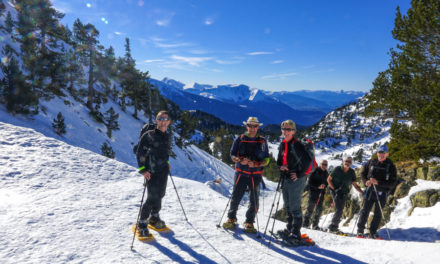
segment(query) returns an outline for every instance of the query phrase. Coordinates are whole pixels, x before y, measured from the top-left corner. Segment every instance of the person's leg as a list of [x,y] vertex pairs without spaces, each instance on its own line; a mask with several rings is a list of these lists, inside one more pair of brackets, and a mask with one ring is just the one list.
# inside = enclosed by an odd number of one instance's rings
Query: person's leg
[[239,204],[241,200],[242,199],[247,187],[247,177],[240,174],[236,174],[236,179],[235,185],[233,189],[231,201],[230,208],[228,212],[228,218],[236,220],[236,213],[238,209]]
[[315,207],[319,194],[320,193],[314,190],[309,190],[308,195],[308,204],[305,215],[304,214],[303,225],[305,227],[309,227],[310,223],[310,218],[312,217],[313,211],[315,208]]
[[249,191],[250,189],[249,196],[249,205],[248,209],[246,213],[246,223],[254,223],[255,217],[256,214],[259,208],[259,203],[260,185],[261,179],[259,178],[250,178],[250,182]]
[[[386,202],[386,200],[387,196],[385,192],[380,192],[378,193],[379,197],[379,201],[377,201],[377,197],[375,200],[375,204],[374,215],[370,225],[370,234],[374,234],[377,233],[377,230],[379,226],[380,222],[382,218],[382,214],[381,213],[380,208],[383,208]],[[380,207],[379,204],[378,204],[380,201]]]

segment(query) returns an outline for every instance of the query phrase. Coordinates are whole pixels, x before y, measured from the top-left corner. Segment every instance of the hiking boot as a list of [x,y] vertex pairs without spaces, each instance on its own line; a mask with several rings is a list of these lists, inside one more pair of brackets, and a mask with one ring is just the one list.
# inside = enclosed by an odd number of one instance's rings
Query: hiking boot
[[313,226],[312,228],[313,230],[322,231],[322,229],[318,226]]
[[370,238],[375,239],[379,238],[379,235],[375,232],[373,233],[371,233],[367,236]]
[[355,236],[360,237],[365,237],[363,230],[358,230],[357,233],[357,235]]
[[166,225],[164,221],[162,220],[157,216],[151,216],[148,220],[148,224],[152,226],[154,226],[154,228],[158,229],[162,229],[166,227]]
[[337,233],[341,232],[338,228],[338,227],[334,225],[330,225],[328,228],[328,231],[332,233]]
[[153,236],[149,233],[149,231],[147,227],[143,228],[139,228],[139,226],[137,230],[137,235],[139,239],[151,238],[149,237]]
[[257,231],[254,226],[253,223],[249,223],[245,222],[244,225],[245,227],[243,231],[247,233],[256,233]]
[[229,218],[228,217],[226,221],[223,225],[223,228],[228,229],[235,229],[235,224],[236,226],[237,219],[233,218],[234,219]]

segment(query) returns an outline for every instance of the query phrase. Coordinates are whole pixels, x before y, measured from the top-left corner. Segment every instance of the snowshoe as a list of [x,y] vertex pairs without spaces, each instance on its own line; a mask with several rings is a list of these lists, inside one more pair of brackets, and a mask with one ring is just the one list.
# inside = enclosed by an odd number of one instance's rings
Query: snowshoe
[[244,227],[243,231],[246,233],[250,233],[254,234],[258,232],[257,231],[254,226],[253,223],[244,223]]
[[235,230],[236,226],[236,221],[238,220],[234,219],[231,219],[229,217],[225,223],[223,223],[223,227],[224,229]]
[[380,240],[384,240],[385,239],[381,237],[376,233],[370,233],[368,236],[368,238]]
[[356,235],[357,238],[366,238],[367,236],[363,234],[365,233],[361,232],[358,232]]
[[276,234],[271,233],[276,239],[281,240],[281,243],[288,247],[311,246],[315,245],[315,242],[306,235],[304,235],[298,236],[292,233],[291,233],[286,229],[282,230],[278,230]]
[[154,241],[154,236],[149,232],[148,228],[136,228],[136,224],[133,224],[132,228],[132,232],[135,233],[136,238],[140,241],[142,242],[146,242],[146,243]]

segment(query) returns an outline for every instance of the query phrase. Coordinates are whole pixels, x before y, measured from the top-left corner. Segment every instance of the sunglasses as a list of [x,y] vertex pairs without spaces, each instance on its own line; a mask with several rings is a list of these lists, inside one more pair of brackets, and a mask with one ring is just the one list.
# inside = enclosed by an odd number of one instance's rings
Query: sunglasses
[[249,125],[248,123],[247,127],[252,128],[256,128],[260,126],[258,125]]
[[161,117],[156,119],[159,121],[168,121],[171,119],[169,118],[163,118]]
[[349,160],[345,161],[346,164],[352,164],[352,161],[347,161]]
[[281,128],[281,130],[288,131],[294,131],[294,129],[290,128]]
[[328,166],[328,164],[320,164],[323,166]]

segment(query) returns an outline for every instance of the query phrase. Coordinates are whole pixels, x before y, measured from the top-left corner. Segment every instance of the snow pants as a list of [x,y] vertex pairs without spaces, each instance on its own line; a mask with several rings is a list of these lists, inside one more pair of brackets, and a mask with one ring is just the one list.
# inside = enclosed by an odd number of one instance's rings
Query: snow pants
[[308,203],[307,209],[304,217],[304,221],[303,222],[305,227],[308,227],[310,223],[310,219],[312,218],[312,225],[313,227],[317,227],[319,223],[319,219],[322,211],[323,203],[324,199],[325,189],[321,189],[323,190],[309,190],[308,197],[309,198]]
[[358,234],[359,232],[363,233],[368,217],[373,205],[375,205],[374,214],[373,218],[370,224],[370,234],[376,233],[380,223],[382,216],[379,205],[383,208],[386,202],[387,196],[387,192],[377,192],[379,199],[378,201],[376,194],[373,188],[368,188],[365,199],[364,198],[363,206],[361,210],[358,225]]
[[338,228],[342,216],[345,203],[348,197],[348,194],[343,193],[340,191],[336,192],[331,192],[334,202],[334,206],[335,212],[331,221],[331,223],[329,227],[336,228]]
[[[287,229],[292,232],[299,234],[302,223],[302,213],[301,206],[302,196],[305,186],[307,178],[305,177],[300,177],[295,181],[289,178],[284,179],[283,189],[282,190],[284,205],[285,211],[286,209],[288,223],[287,224]],[[285,177],[282,174],[281,177]]]
[[249,205],[248,209],[246,213],[246,223],[254,223],[255,217],[257,212],[259,208],[259,198],[260,190],[261,176],[250,176],[236,172],[234,181],[235,183],[232,194],[230,208],[228,212],[228,218],[233,219],[237,219],[236,214],[239,204],[243,197],[246,190],[249,190]]
[[150,214],[158,214],[161,209],[162,200],[165,195],[167,183],[168,175],[168,169],[161,172],[151,174],[151,179],[147,183],[147,198],[145,202],[142,207],[141,212],[140,220],[147,220]]

